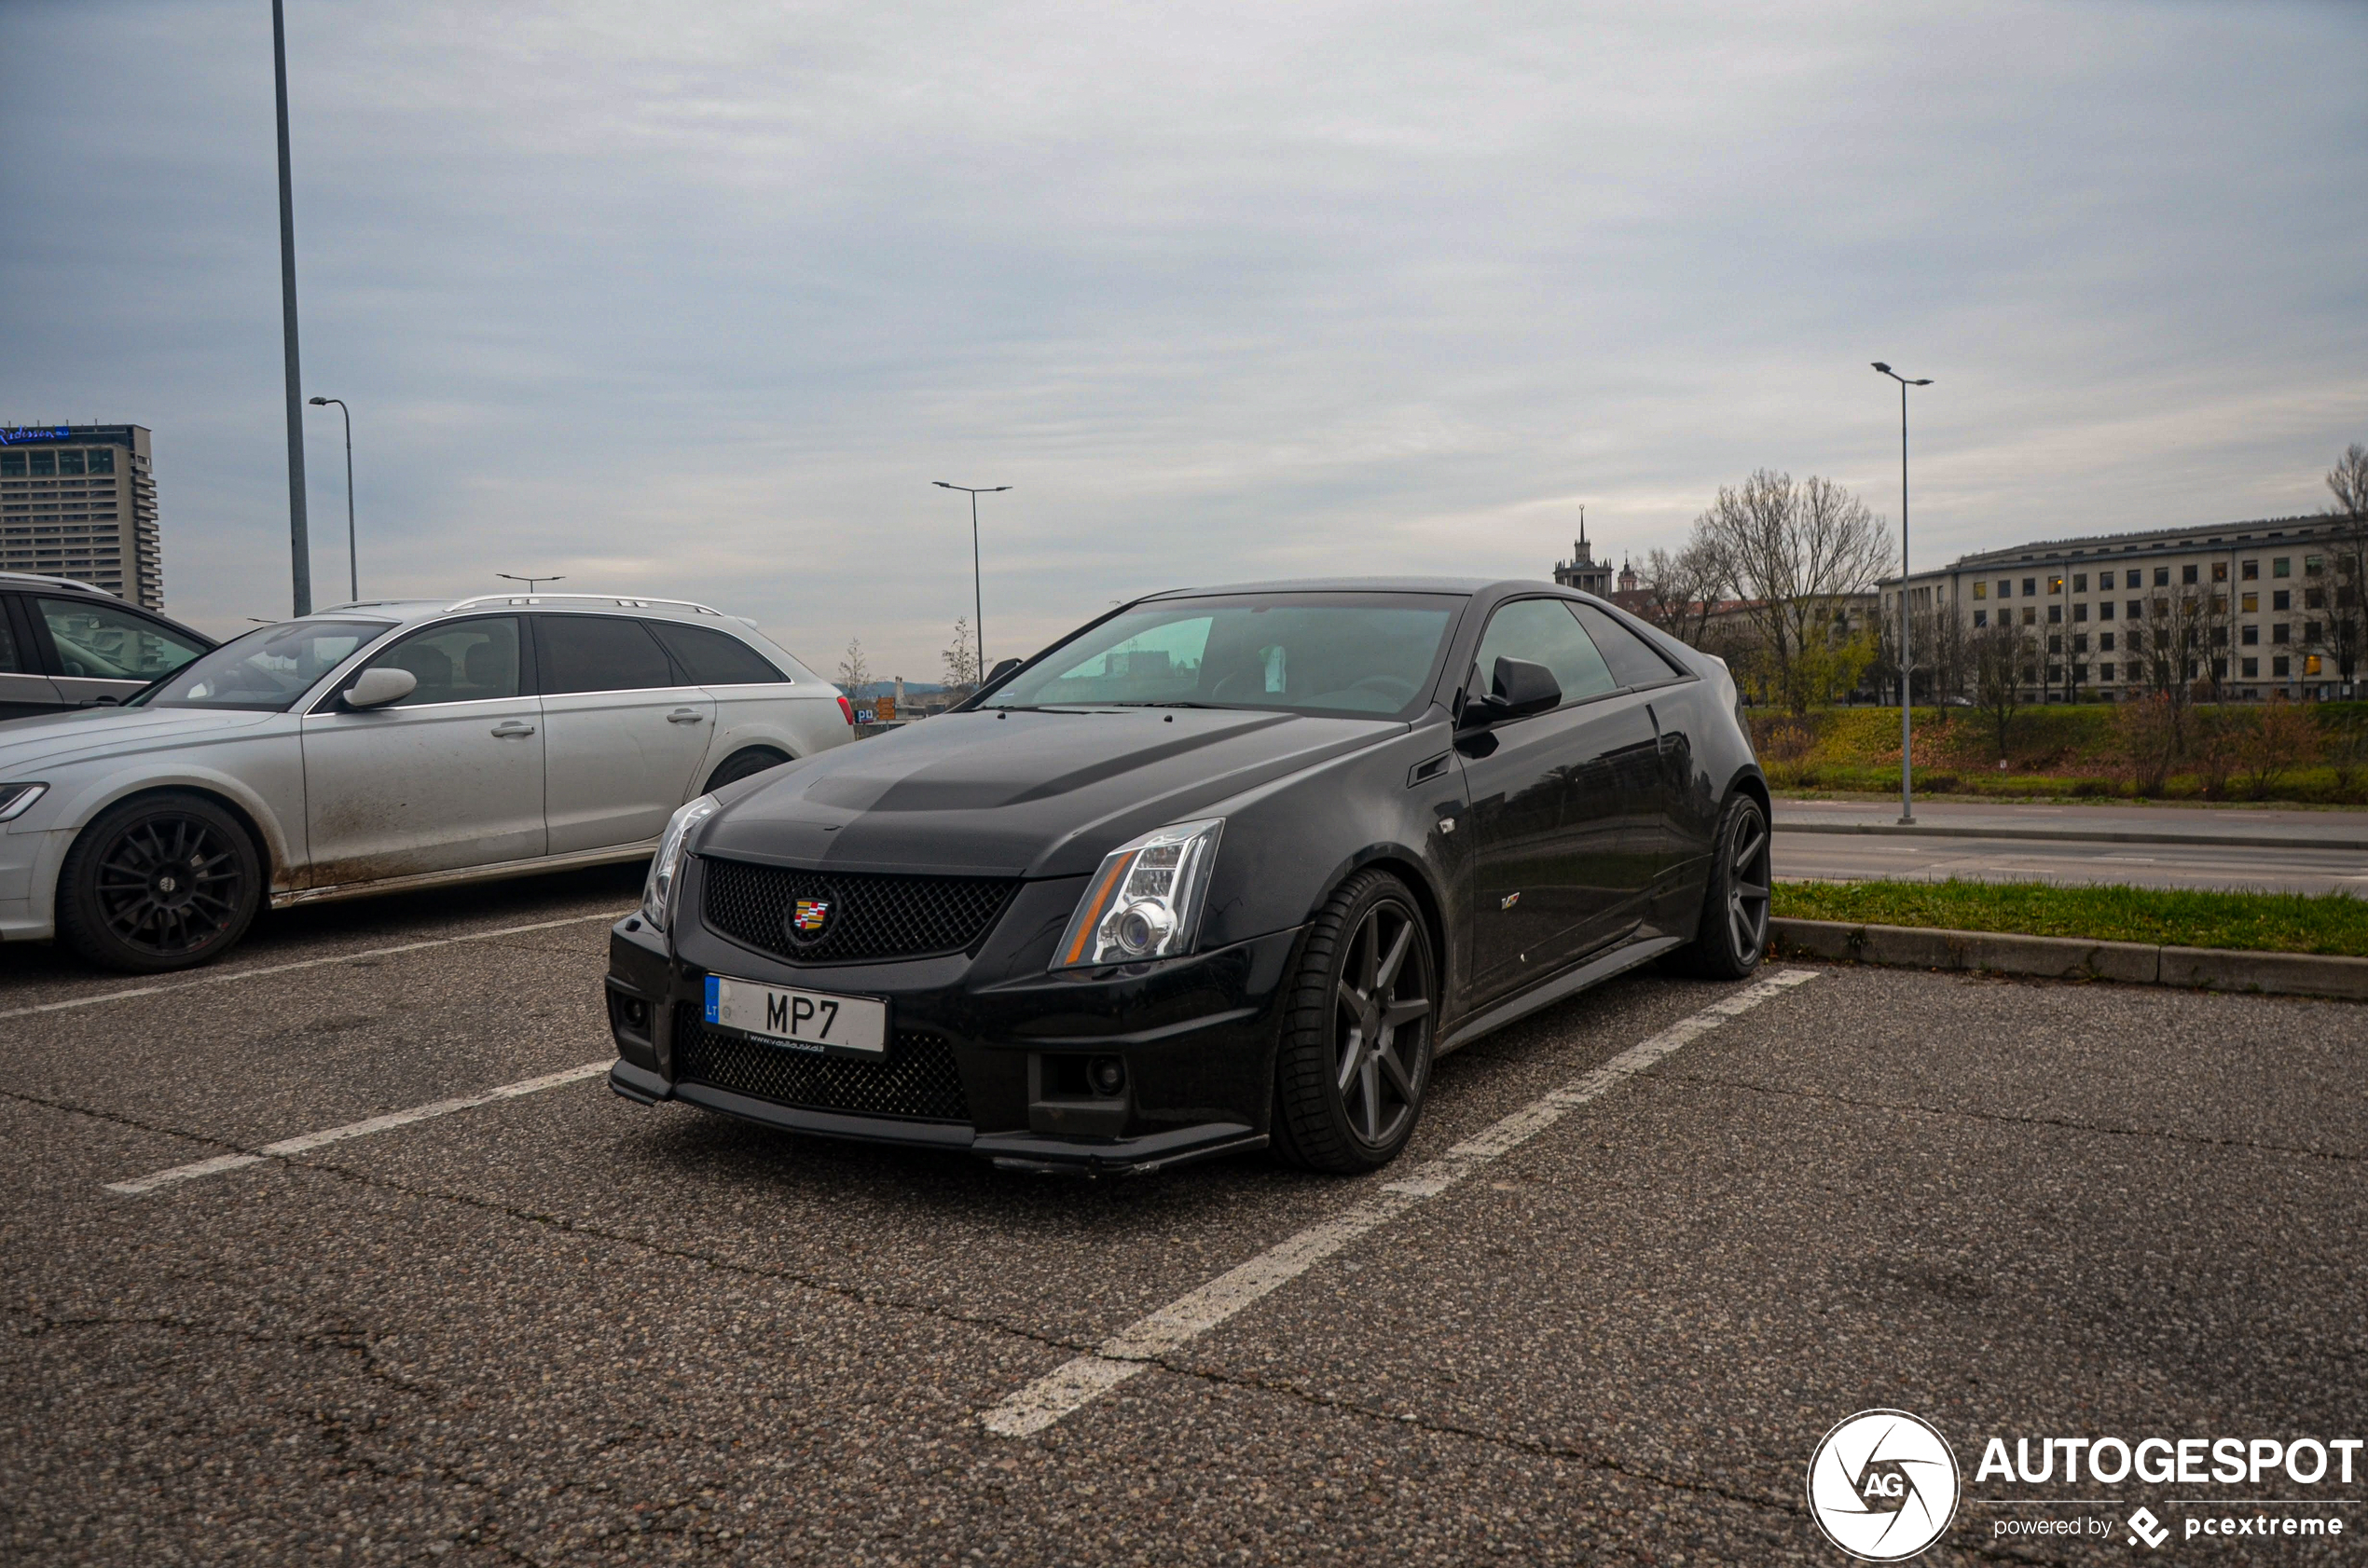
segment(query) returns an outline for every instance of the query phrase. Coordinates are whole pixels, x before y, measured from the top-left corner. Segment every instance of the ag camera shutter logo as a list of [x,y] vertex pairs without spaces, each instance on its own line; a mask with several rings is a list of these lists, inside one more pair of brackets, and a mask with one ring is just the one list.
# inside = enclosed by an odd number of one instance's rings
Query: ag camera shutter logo
[[1847,1554],[1865,1561],[1890,1562],[1916,1556],[1935,1542],[1949,1525],[1960,1499],[1961,1477],[1953,1453],[1939,1433],[1921,1418],[1902,1410],[1877,1408],[1844,1418],[1824,1435],[1812,1456],[1808,1476],[1808,1499],[1811,1514],[1827,1538]]

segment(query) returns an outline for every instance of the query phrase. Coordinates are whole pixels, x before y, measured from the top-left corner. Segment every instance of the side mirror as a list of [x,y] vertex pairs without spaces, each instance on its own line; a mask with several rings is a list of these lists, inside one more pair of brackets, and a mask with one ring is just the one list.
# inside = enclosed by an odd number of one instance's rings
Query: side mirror
[[1020,667],[1025,661],[1018,658],[1008,658],[998,662],[988,675],[986,683],[990,685],[999,681],[1009,674]]
[[418,688],[417,677],[410,671],[390,667],[376,667],[364,671],[343,695],[342,704],[347,708],[359,710],[383,707],[410,695]]
[[1467,702],[1463,722],[1466,727],[1501,722],[1551,709],[1561,705],[1563,694],[1551,670],[1541,664],[1500,656],[1494,667],[1491,694]]

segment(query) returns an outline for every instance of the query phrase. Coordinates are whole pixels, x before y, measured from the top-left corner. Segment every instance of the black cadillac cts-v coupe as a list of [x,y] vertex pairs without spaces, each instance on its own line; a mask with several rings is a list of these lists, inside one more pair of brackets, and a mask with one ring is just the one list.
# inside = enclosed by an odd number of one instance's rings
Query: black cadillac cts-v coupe
[[996,678],[955,712],[728,784],[677,813],[653,862],[642,909],[613,928],[607,985],[617,1093],[644,1103],[671,1099],[800,1133],[973,1151],[1011,1167],[1117,1173],[1267,1146],[1322,1171],[1358,1172],[1388,1162],[1411,1136],[1436,1058],[1529,1012],[1667,953],[1711,977],[1742,978],[1761,960],[1768,930],[1769,805],[1726,667],[1591,598],[1535,582],[1349,580],[1180,590],[1129,603]]

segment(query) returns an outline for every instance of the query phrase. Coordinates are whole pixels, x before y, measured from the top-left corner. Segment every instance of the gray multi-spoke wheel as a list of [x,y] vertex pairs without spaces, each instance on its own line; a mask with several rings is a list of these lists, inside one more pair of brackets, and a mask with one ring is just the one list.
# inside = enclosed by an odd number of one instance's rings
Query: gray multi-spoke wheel
[[58,933],[67,945],[92,962],[140,973],[172,970],[207,962],[235,943],[251,923],[262,900],[260,860],[243,826],[215,802],[192,794],[161,794],[136,798],[105,812],[80,833],[61,868],[56,912]]
[[1692,970],[1708,978],[1742,979],[1754,971],[1766,953],[1769,942],[1771,870],[1769,824],[1756,800],[1738,793],[1722,813],[1696,940],[1685,953]]
[[1363,1172],[1386,1164],[1406,1145],[1420,1117],[1431,1062],[1433,1027],[1438,1007],[1438,970],[1428,928],[1405,884],[1386,873],[1366,871],[1345,882],[1309,928],[1278,1055],[1273,1141],[1280,1153],[1301,1164],[1339,1174]]

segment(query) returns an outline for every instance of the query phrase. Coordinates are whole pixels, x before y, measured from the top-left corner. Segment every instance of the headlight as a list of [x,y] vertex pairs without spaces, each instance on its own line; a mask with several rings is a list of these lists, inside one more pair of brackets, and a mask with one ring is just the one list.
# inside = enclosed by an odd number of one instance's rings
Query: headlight
[[1053,969],[1136,962],[1190,952],[1194,942],[1224,819],[1217,818],[1170,825],[1137,838],[1109,853],[1094,877],[1056,948]]
[[48,784],[39,782],[0,784],[0,821],[11,820],[24,813],[47,791]]
[[668,930],[686,839],[693,828],[719,810],[719,803],[711,796],[700,796],[677,810],[669,819],[650,867],[641,907],[642,916],[654,929]]

